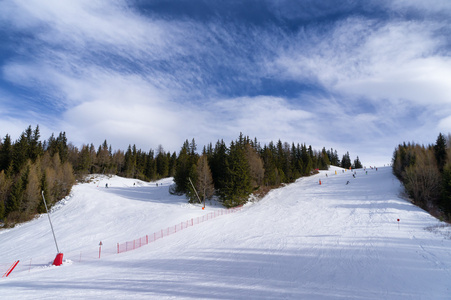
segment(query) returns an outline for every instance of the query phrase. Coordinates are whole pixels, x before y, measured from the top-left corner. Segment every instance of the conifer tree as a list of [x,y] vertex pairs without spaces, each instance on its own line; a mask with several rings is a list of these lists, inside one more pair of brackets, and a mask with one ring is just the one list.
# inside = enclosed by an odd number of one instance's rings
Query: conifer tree
[[159,145],[158,152],[156,159],[157,171],[158,176],[162,178],[168,177],[169,173],[169,162],[168,157],[164,150],[162,145]]
[[22,133],[18,141],[17,140],[13,146],[12,157],[13,173],[18,174],[27,161],[28,147],[27,141],[24,133]]
[[192,165],[191,160],[189,153],[190,146],[188,140],[186,140],[181,149],[178,156],[177,160],[177,164],[176,171],[174,177],[174,181],[176,185],[176,192],[182,194],[187,192],[189,187],[189,182],[188,177],[189,177]]
[[343,155],[341,162],[341,167],[347,169],[351,167],[351,159],[348,151],[347,153]]
[[110,153],[108,145],[107,140],[104,140],[103,145],[99,146],[98,150],[96,154],[96,160],[98,167],[98,169],[102,174],[109,173],[109,172],[111,161]]
[[129,145],[126,154],[125,152],[124,171],[125,177],[132,178],[134,177],[135,173],[136,162],[136,158],[132,151],[132,149],[131,145]]
[[246,203],[248,197],[252,191],[249,166],[243,149],[232,142],[230,147],[229,156],[227,160],[227,178],[226,185],[224,193],[224,205],[228,207],[232,207]]
[[364,167],[363,166],[359,159],[358,155],[357,157],[354,161],[354,165],[353,165],[355,169],[359,169]]
[[209,165],[211,170],[214,183],[216,189],[220,194],[224,190],[227,178],[227,154],[228,150],[226,145],[223,140],[220,141],[218,140],[212,153],[209,158]]
[[438,167],[440,172],[443,172],[444,167],[447,159],[446,142],[446,140],[443,134],[441,132],[437,138],[436,143],[434,147],[434,152]]
[[[173,152],[173,153],[168,160],[169,160],[169,172],[168,176],[173,177],[175,176],[175,174],[177,163],[177,157],[176,152]],[[168,158],[169,156],[170,155],[168,151]]]
[[148,181],[149,180],[153,180],[157,178],[157,173],[156,162],[154,158],[154,152],[152,149],[148,152],[146,160],[146,164],[144,173]]
[[443,175],[443,188],[441,197],[440,202],[440,206],[443,210],[447,216],[447,220],[451,220],[451,164],[446,164],[448,165],[444,168]]
[[313,169],[313,163],[311,155],[310,155],[305,143],[304,143],[301,148],[301,156],[304,168],[303,175],[306,176],[310,175],[310,173]]
[[12,145],[10,136],[7,133],[6,135],[0,149],[0,171],[3,170],[6,172],[12,164]]

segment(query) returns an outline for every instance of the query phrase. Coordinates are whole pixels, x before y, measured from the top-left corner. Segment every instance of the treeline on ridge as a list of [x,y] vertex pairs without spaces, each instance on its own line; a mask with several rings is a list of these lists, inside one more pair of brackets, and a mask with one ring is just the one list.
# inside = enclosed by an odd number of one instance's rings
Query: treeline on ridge
[[168,177],[174,177],[175,185],[171,191],[175,193],[186,194],[190,201],[197,201],[194,190],[189,182],[190,179],[199,193],[200,200],[208,199],[215,195],[228,207],[239,205],[245,203],[251,193],[263,192],[281,184],[291,182],[302,176],[309,175],[317,169],[327,169],[330,164],[346,168],[362,166],[358,158],[352,163],[348,152],[340,160],[336,150],[324,148],[320,151],[313,150],[311,146],[283,143],[279,140],[275,145],[272,141],[267,145],[261,146],[257,139],[252,140],[240,134],[239,138],[228,146],[222,140],[204,147],[201,154],[197,154],[197,146],[194,139],[190,142],[186,141],[182,146],[179,154],[166,152],[160,144],[156,152],[152,149],[147,152],[130,145],[126,151],[120,150],[113,151],[106,141],[96,149],[93,144],[83,145],[80,149],[67,141],[66,135],[63,131],[57,136],[53,135],[42,143],[38,125],[33,131],[30,125],[14,143],[8,133],[0,143],[0,226],[12,226],[16,223],[26,221],[45,211],[41,194],[42,190],[49,206],[68,195],[76,180],[82,180],[89,174],[99,174],[116,175],[150,181]]
[[413,143],[405,143],[398,145],[393,154],[393,173],[400,179],[404,186],[413,203],[429,212],[433,215],[443,220],[451,221],[451,135],[445,136],[440,132],[435,144],[426,146]]
[[222,140],[217,142],[214,147],[211,143],[203,149],[201,156],[196,153],[196,145],[194,140],[190,143],[186,140],[177,158],[177,165],[174,180],[176,184],[173,193],[186,194],[191,202],[204,201],[216,194],[226,207],[232,207],[243,204],[247,201],[251,193],[264,193],[269,189],[284,183],[292,182],[302,176],[307,176],[319,169],[326,170],[331,165],[341,166],[345,168],[353,167],[362,168],[361,162],[358,157],[352,165],[349,153],[344,154],[340,163],[337,152],[332,149],[328,150],[324,148],[320,151],[313,150],[311,146],[283,143],[279,140],[276,144],[272,142],[263,146],[255,139],[253,140],[240,134],[238,139],[231,142],[229,148]]

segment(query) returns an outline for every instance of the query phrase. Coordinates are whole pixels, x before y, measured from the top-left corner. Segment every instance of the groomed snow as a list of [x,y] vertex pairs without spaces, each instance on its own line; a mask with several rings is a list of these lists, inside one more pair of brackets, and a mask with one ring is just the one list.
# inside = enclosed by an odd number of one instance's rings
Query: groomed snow
[[[440,222],[402,198],[402,188],[388,166],[377,169],[358,170],[355,179],[350,171],[335,168],[272,191],[263,199],[253,204],[248,204],[239,212],[221,216],[186,229],[129,252],[116,254],[117,244],[144,236],[221,208],[210,205],[203,211],[200,205],[187,204],[186,197],[169,195],[170,179],[149,183],[117,177],[97,177],[93,182],[74,186],[71,196],[56,205],[51,214],[59,249],[64,255],[64,264],[58,267],[50,265],[57,253],[47,216],[43,215],[32,221],[12,229],[0,231],[0,270],[3,274],[16,259],[21,261],[9,277],[0,279],[0,299],[247,299],[451,299],[451,242],[450,227]],[[98,258],[100,240],[103,244],[101,258]]]

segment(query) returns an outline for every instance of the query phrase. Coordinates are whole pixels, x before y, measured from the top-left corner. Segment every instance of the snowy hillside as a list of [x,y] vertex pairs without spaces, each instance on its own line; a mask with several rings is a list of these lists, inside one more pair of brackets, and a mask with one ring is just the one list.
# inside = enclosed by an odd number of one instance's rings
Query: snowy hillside
[[[64,264],[58,267],[50,265],[57,253],[46,215],[13,229],[0,231],[0,270],[3,274],[15,260],[21,261],[9,277],[0,279],[0,299],[73,299],[77,298],[116,299],[408,299],[451,299],[451,242],[450,227],[446,226],[400,197],[402,189],[388,166],[378,169],[358,170],[355,179],[351,172],[336,168],[296,182],[271,192],[259,202],[247,205],[239,212],[220,216],[163,238],[132,251],[116,254],[117,244],[141,237],[221,208],[209,205],[203,211],[200,205],[188,205],[184,196],[175,196],[167,193],[171,180],[150,183],[116,177],[101,177],[90,183],[75,186],[72,195],[56,206],[51,215],[59,248],[64,255]],[[99,241],[103,244],[99,260]]]

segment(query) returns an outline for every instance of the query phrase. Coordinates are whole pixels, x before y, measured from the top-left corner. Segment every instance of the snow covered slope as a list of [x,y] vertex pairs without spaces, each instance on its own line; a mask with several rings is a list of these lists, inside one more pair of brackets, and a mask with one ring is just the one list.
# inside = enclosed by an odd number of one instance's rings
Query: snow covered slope
[[[67,299],[77,298],[116,299],[319,299],[451,299],[451,244],[450,229],[420,209],[400,198],[401,188],[388,167],[358,171],[355,179],[351,172],[336,168],[296,182],[271,192],[259,202],[247,205],[239,212],[218,217],[169,236],[130,252],[115,254],[116,244],[142,236],[218,209],[210,206],[203,210],[197,205],[188,205],[185,198],[168,194],[169,179],[158,184],[116,177],[102,177],[91,183],[74,186],[73,194],[51,213],[60,251],[64,253],[65,263],[59,267],[51,266],[56,250],[46,215],[13,229],[0,232],[0,272],[19,258],[21,262],[8,278],[0,279],[0,299]],[[102,258],[98,258],[98,243],[102,241]]]

